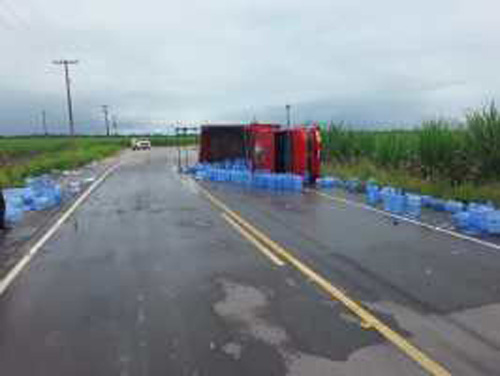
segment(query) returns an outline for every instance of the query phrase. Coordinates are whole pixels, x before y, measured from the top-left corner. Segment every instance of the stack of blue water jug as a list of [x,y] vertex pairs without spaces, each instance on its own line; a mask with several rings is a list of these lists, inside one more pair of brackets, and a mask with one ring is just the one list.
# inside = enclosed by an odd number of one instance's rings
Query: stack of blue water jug
[[5,189],[4,193],[6,201],[6,220],[11,223],[15,223],[21,221],[25,211],[37,211],[49,209],[60,205],[62,201],[62,193],[61,186],[47,176],[42,176],[35,178],[27,178],[25,187],[21,188]]
[[36,211],[49,209],[58,206],[62,200],[62,191],[60,185],[55,183],[53,180],[46,176],[44,176],[37,178],[31,178],[26,180],[26,189],[25,202],[30,210],[34,210]]
[[421,196],[413,194],[406,194],[395,188],[388,186],[381,188],[375,183],[368,183],[366,187],[366,199],[368,204],[372,205],[376,205],[381,202],[382,202],[384,210],[397,214],[402,214],[416,218],[420,217],[422,202]]
[[195,177],[200,180],[204,180],[220,182],[231,182],[251,187],[273,190],[302,191],[304,182],[303,177],[299,175],[286,173],[273,173],[263,170],[258,170],[254,172],[246,165],[244,160],[232,160],[214,163],[207,163],[199,164],[194,167]]
[[473,203],[468,205],[466,210],[457,212],[452,216],[456,227],[467,233],[474,234],[485,234],[496,235],[500,234],[500,210],[496,210],[492,205],[488,205]]

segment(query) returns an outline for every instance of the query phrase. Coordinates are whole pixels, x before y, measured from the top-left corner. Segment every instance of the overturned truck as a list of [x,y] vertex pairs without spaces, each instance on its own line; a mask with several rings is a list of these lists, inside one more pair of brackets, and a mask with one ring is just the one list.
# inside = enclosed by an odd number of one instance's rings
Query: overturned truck
[[321,141],[319,127],[307,127],[303,126],[290,128],[285,128],[277,124],[267,124],[253,123],[248,125],[202,125],[201,130],[201,139],[199,160],[203,163],[212,163],[230,160],[244,160],[249,168],[254,171],[267,171],[277,173],[290,173],[302,175],[308,182],[312,183],[320,176],[320,161]]

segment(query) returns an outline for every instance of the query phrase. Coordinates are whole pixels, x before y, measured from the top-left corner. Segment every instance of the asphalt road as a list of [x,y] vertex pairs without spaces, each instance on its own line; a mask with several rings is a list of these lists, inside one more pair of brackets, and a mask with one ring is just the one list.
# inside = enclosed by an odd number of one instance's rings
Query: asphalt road
[[404,223],[397,223],[375,213],[330,201],[312,192],[304,194],[279,194],[246,190],[225,184],[197,183],[181,177],[173,170],[174,154],[158,149],[126,155],[121,165],[62,226],[0,298],[0,374],[5,375],[305,375],[428,375],[409,350],[402,349],[376,329],[362,326],[360,317],[341,300],[334,299],[291,263],[266,249],[207,199],[204,188],[273,241],[369,311],[399,335],[453,375],[500,375],[500,252],[479,245]]

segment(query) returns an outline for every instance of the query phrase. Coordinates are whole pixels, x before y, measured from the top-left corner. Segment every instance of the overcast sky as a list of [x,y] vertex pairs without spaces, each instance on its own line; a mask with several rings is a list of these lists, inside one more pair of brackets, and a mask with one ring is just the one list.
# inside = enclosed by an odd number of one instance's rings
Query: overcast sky
[[247,121],[253,119],[284,122],[284,104],[291,103],[293,121],[320,120],[340,120],[356,124],[415,124],[423,119],[438,116],[453,118],[460,117],[464,111],[500,96],[500,25],[498,18],[500,3],[494,0],[421,0],[412,2],[397,0],[362,1],[350,0],[147,0],[135,1],[101,0],[0,0],[0,134],[36,132],[41,130],[41,112],[44,108],[52,131],[66,130],[67,117],[62,67],[51,64],[54,59],[77,59],[81,62],[71,69],[76,124],[78,131],[99,132],[103,130],[100,105],[109,103],[111,112],[117,115],[121,128],[151,130],[174,121]]

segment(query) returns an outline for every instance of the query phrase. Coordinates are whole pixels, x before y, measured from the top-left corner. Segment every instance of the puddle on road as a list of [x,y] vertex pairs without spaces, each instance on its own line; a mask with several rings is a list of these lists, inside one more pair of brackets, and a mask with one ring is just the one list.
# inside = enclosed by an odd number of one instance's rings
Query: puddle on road
[[[239,326],[242,333],[273,347],[282,358],[289,376],[357,375],[377,374],[392,375],[423,375],[424,373],[403,355],[387,344],[378,344],[365,347],[352,353],[346,361],[338,361],[301,351],[294,348],[286,329],[266,320],[265,315],[270,305],[269,295],[254,287],[240,284],[227,280],[219,281],[225,297],[213,305],[214,311],[220,317]],[[222,346],[222,351],[237,361],[244,356],[245,349],[242,344],[231,342]],[[350,321],[354,318],[344,316],[344,320]]]

